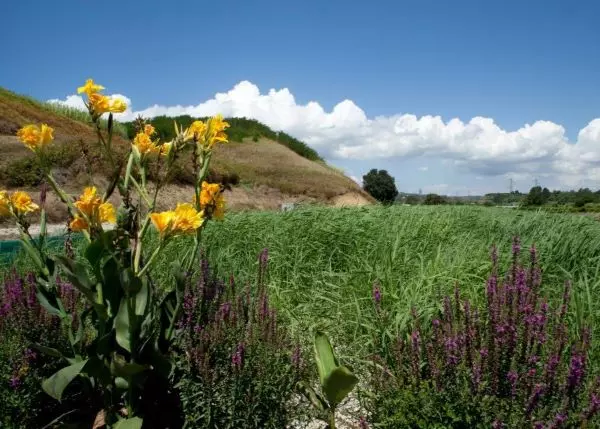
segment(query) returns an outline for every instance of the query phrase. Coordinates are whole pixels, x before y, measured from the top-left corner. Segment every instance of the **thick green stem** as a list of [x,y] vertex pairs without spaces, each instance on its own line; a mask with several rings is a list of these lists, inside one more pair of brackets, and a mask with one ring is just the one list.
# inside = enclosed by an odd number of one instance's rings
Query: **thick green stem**
[[335,429],[335,409],[333,406],[330,410],[329,421],[329,429]]
[[131,176],[131,180],[140,195],[148,207],[152,207],[152,203],[149,198],[145,191],[137,181],[132,177]]
[[138,277],[141,277],[149,268],[152,264],[159,253],[163,246],[163,245],[162,241],[152,254],[144,266],[137,274]]

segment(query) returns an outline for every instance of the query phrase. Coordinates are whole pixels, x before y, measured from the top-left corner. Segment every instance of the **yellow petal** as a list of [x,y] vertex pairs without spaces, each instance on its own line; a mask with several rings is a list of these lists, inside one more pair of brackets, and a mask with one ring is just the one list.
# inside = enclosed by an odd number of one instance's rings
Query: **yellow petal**
[[75,218],[70,222],[69,227],[72,231],[77,232],[88,229],[88,225],[86,221],[86,220],[81,217],[77,216],[75,216]]
[[10,215],[10,200],[8,196],[8,192],[4,190],[5,191],[0,191],[0,216],[6,216]]
[[164,211],[166,212],[155,213],[151,213],[150,217],[153,224],[159,233],[161,237],[165,236],[169,233],[174,216],[174,211]]
[[114,208],[112,204],[108,202],[99,205],[98,210],[99,210],[99,214],[100,222],[103,222],[116,223],[116,219],[115,212]]
[[12,194],[11,199],[11,204],[14,210],[19,214],[24,214],[28,213],[33,212],[39,209],[39,206],[33,202],[29,194],[23,191],[17,191]]

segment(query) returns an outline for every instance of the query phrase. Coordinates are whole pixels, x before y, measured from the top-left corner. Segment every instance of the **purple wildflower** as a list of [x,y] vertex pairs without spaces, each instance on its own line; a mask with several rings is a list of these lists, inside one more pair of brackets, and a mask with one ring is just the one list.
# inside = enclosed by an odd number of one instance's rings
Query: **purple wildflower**
[[240,370],[242,369],[244,364],[245,348],[245,344],[243,342],[239,342],[233,354],[232,355],[232,365],[236,370]]
[[567,386],[569,391],[574,391],[581,383],[583,379],[585,371],[585,357],[579,353],[573,353],[570,363],[569,372],[567,379]]
[[372,295],[373,301],[375,305],[377,311],[379,311],[382,297],[381,289],[380,285],[377,281],[373,283]]
[[369,429],[369,426],[364,416],[360,416],[359,419],[359,429]]
[[511,389],[511,396],[514,397],[516,396],[517,388],[518,375],[516,371],[512,370],[514,371],[509,371],[507,374],[507,378],[509,382]]

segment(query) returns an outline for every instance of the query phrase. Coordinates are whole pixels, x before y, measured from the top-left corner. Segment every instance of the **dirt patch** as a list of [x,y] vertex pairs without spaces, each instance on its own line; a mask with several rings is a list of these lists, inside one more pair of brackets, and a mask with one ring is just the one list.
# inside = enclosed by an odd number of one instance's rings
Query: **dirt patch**
[[331,205],[336,207],[355,206],[362,206],[372,204],[372,202],[364,196],[358,193],[354,192],[350,192],[331,198]]

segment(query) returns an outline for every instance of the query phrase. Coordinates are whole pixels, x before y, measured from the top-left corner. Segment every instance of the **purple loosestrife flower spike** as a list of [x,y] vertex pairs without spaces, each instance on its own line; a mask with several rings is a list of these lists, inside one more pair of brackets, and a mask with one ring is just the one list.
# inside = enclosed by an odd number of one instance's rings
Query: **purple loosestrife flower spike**
[[413,374],[418,384],[420,380],[420,335],[419,331],[416,330],[411,333],[412,357],[412,366]]
[[507,378],[509,382],[511,389],[511,396],[514,398],[516,396],[517,390],[517,386],[518,376],[517,372],[513,370],[514,371],[509,371],[507,374]]
[[239,371],[243,369],[245,353],[245,346],[243,342],[239,342],[232,356],[232,364],[235,369]]
[[369,429],[369,426],[364,416],[360,416],[359,421],[359,429]]
[[504,426],[503,422],[501,420],[497,419],[492,423],[492,428],[495,429],[502,429]]
[[526,416],[529,417],[538,404],[545,391],[545,386],[542,384],[537,384],[534,386],[534,390],[529,399],[527,404],[526,411]]
[[567,415],[563,413],[557,413],[551,426],[549,427],[552,429],[557,429],[563,426],[563,425],[567,419]]
[[571,358],[568,377],[567,378],[567,387],[570,392],[572,392],[579,387],[583,380],[585,372],[585,356],[578,352],[574,352]]
[[380,309],[381,304],[382,296],[381,288],[379,282],[375,281],[373,284],[372,293],[372,298],[375,305],[376,310],[379,311]]

